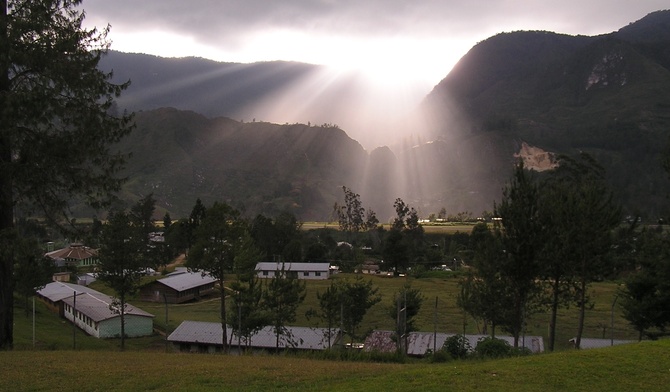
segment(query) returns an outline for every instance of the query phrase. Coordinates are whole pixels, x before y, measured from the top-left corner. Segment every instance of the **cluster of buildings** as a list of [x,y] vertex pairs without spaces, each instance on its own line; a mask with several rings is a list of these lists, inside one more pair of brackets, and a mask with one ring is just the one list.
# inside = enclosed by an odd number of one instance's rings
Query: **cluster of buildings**
[[[90,335],[100,338],[115,338],[121,335],[121,310],[114,298],[86,286],[94,279],[94,274],[80,275],[77,284],[68,283],[69,275],[56,273],[53,282],[48,284],[37,292],[38,296],[51,309]],[[286,327],[278,339],[273,327],[267,326],[248,338],[235,335],[228,327],[227,343],[232,353],[240,351],[295,350],[322,350],[343,345],[342,331],[338,329],[299,327]],[[217,291],[217,280],[205,273],[189,271],[182,266],[164,277],[150,282],[139,289],[139,301],[179,304],[215,295]],[[193,321],[183,321],[167,338],[176,350],[186,352],[217,352],[222,350],[222,327],[220,323]],[[279,274],[290,275],[299,279],[328,279],[336,270],[327,263],[289,263],[263,262],[256,265],[256,275],[260,278],[273,278]],[[97,264],[98,256],[95,250],[80,244],[73,244],[66,248],[46,253],[58,267],[93,267]],[[407,335],[406,345],[407,355],[421,357],[441,348],[447,339],[455,334],[413,332]],[[153,315],[128,303],[124,310],[125,333],[128,338],[153,335]],[[366,351],[395,352],[397,343],[393,331],[373,331],[359,348]],[[539,353],[544,351],[543,339],[539,336],[525,336],[519,344],[531,352]],[[473,349],[485,335],[464,335]],[[507,335],[498,337],[511,343],[513,339]],[[607,345],[608,341],[589,345],[594,347]],[[622,344],[628,341],[618,341],[613,344]]]
[[[37,296],[52,310],[90,335],[100,338],[110,338],[121,337],[121,310],[114,298],[92,289],[87,286],[95,280],[95,273],[85,273],[77,275],[77,284],[70,283],[71,275],[70,270],[94,270],[99,260],[97,251],[82,244],[74,244],[58,250],[50,250],[45,254],[61,272],[54,273],[52,282],[37,291]],[[164,277],[150,282],[140,288],[138,300],[145,302],[156,302],[178,304],[196,300],[213,295],[217,292],[217,280],[205,273],[189,271],[182,266]],[[301,279],[328,279],[332,271],[329,263],[273,263],[258,263],[256,269],[258,278],[272,278],[282,271]],[[125,333],[127,337],[138,337],[153,335],[153,315],[127,303],[124,311]],[[268,331],[261,331],[248,345],[263,341],[262,334]],[[300,336],[299,341],[305,342],[304,331],[294,327],[296,334]],[[175,331],[177,337],[187,328],[188,324]]]

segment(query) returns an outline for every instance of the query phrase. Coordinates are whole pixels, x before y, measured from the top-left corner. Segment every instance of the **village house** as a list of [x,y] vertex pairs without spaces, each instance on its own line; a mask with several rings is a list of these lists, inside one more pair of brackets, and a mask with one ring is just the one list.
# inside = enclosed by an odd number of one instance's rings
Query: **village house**
[[46,253],[45,256],[53,260],[55,267],[86,267],[98,265],[98,253],[96,250],[79,243],[72,243],[68,247]]
[[216,280],[209,275],[198,272],[191,272],[183,270],[168,275],[164,278],[154,281],[140,288],[140,300],[144,301],[155,302],[181,303],[202,298],[215,292],[215,286]]
[[257,264],[256,268],[257,276],[260,278],[272,278],[283,270],[285,274],[290,274],[299,279],[309,279],[313,280],[328,279],[331,271],[329,263],[306,263],[302,262],[298,263],[284,262],[262,262]]
[[63,317],[64,317],[63,298],[72,297],[75,292],[79,294],[84,293],[95,293],[96,291],[85,286],[58,281],[55,281],[46,285],[41,289],[37,291],[37,297],[46,304],[49,309]]
[[[184,352],[216,353],[222,351],[222,327],[220,323],[195,321],[183,321],[168,337],[168,341],[172,342],[175,349]],[[286,326],[286,334],[280,335],[279,344],[279,350],[325,350],[342,344],[342,332],[338,329],[317,328]],[[257,353],[275,350],[277,345],[275,330],[272,326],[267,326],[253,335],[249,341],[244,337],[239,337],[233,333],[232,327],[228,325],[227,330],[228,343],[231,353],[239,353],[243,351],[250,350]]]
[[[90,335],[100,338],[110,338],[121,337],[121,319],[118,307],[115,303],[114,298],[84,286],[60,282],[52,282],[37,292],[39,297],[52,309]],[[124,314],[125,328],[125,336],[130,337],[150,336],[153,332],[153,315],[126,303]]]

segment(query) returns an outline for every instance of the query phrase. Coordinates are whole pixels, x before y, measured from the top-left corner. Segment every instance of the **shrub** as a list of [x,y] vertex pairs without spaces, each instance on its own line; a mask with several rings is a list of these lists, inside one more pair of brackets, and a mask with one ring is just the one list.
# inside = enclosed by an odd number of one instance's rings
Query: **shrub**
[[445,342],[441,351],[447,352],[452,358],[457,359],[465,359],[469,354],[471,350],[470,344],[467,338],[464,335],[458,334],[447,338]]
[[503,358],[512,356],[513,352],[513,348],[509,344],[507,341],[490,337],[486,337],[479,341],[475,349],[475,353],[480,357],[485,358]]

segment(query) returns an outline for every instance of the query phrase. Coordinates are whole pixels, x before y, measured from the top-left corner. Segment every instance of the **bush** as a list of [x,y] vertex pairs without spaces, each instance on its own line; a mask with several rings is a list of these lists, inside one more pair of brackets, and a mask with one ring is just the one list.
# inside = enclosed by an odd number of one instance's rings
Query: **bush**
[[450,355],[454,359],[465,359],[469,354],[471,350],[470,344],[467,338],[464,335],[458,334],[447,338],[443,346],[441,351],[444,351]]
[[447,362],[454,359],[452,357],[446,350],[442,349],[436,352],[431,354],[428,358],[430,363],[442,363]]
[[485,358],[503,358],[512,356],[513,352],[513,349],[507,341],[490,337],[486,337],[479,341],[475,349],[475,353],[480,357]]

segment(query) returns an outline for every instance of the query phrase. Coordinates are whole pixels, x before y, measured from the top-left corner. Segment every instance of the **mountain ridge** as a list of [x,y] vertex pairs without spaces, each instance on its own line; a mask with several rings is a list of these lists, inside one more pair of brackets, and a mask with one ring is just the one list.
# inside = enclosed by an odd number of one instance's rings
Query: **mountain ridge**
[[[451,213],[469,211],[476,215],[493,207],[524,144],[548,153],[571,154],[583,151],[593,155],[605,168],[618,201],[622,203],[627,214],[641,214],[650,219],[666,215],[669,187],[659,162],[669,135],[670,109],[670,11],[658,11],[613,33],[590,37],[565,35],[540,30],[498,34],[474,46],[422,102],[431,133],[417,134],[400,144],[367,151],[336,125],[272,124],[249,118],[210,116],[174,109],[156,109],[137,112],[137,132],[122,146],[135,152],[128,169],[127,199],[154,191],[160,206],[178,216],[185,216],[198,196],[204,201],[225,200],[250,214],[261,213],[272,215],[285,209],[295,213],[301,220],[328,220],[334,203],[341,200],[343,184],[360,194],[364,207],[374,209],[383,221],[393,216],[392,202],[399,196],[426,216],[445,208]],[[294,68],[292,64],[269,74],[284,76],[264,88],[263,77],[254,77],[249,91],[234,95],[246,83],[239,79],[229,90],[212,92],[206,98],[222,94],[236,104],[281,90],[291,78],[316,70],[308,66]],[[129,96],[149,97],[159,93],[139,89]],[[143,84],[160,88],[160,81]],[[191,97],[179,88],[172,91]],[[243,74],[231,70],[237,79]],[[265,64],[264,73],[273,65]]]

